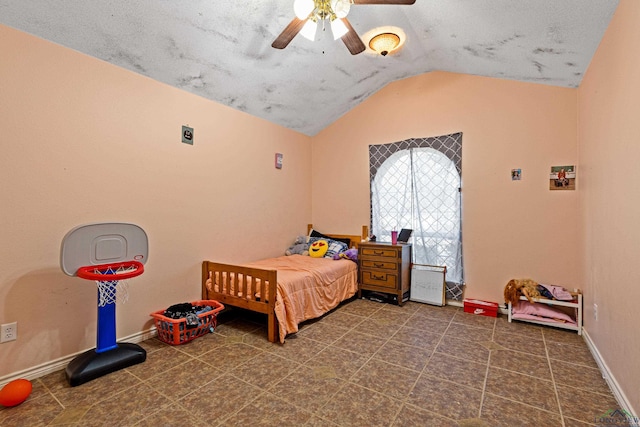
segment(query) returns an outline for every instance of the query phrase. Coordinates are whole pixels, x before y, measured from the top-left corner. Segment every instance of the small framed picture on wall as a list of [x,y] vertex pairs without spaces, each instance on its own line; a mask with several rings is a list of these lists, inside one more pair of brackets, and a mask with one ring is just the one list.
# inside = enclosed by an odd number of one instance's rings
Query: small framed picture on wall
[[567,166],[552,166],[550,175],[549,186],[550,190],[575,190],[576,180],[576,172],[575,165],[569,165]]
[[522,173],[521,169],[512,169],[511,172],[511,178],[513,181],[520,180],[521,180],[521,175]]

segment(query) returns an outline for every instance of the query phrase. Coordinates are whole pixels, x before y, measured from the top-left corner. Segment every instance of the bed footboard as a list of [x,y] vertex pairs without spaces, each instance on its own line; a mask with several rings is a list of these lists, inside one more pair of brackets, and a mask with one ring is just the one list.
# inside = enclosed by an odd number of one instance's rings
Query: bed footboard
[[270,342],[278,342],[278,326],[275,314],[275,307],[277,288],[277,270],[267,270],[236,265],[224,264],[208,261],[204,261],[202,265],[202,298],[216,300],[226,305],[232,306],[266,314],[268,321],[268,338]]

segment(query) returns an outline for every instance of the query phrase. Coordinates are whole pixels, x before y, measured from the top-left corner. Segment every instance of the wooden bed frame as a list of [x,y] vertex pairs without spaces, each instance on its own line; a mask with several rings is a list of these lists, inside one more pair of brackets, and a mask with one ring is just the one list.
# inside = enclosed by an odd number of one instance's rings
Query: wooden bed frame
[[[225,264],[208,261],[204,261],[202,265],[202,298],[216,300],[223,304],[249,310],[267,315],[268,331],[268,341],[277,343],[278,337],[278,324],[274,309],[276,298],[271,298],[267,301],[263,301],[256,297],[258,290],[260,295],[277,295],[277,270],[267,270],[236,265]],[[217,273],[228,280],[231,275],[240,278],[240,286],[241,297],[231,293],[232,286],[219,286],[219,291],[209,291],[205,285],[211,274],[216,277]],[[325,234],[333,238],[351,239],[350,247],[357,248],[360,242],[368,238],[368,226],[364,225],[362,229],[362,235]],[[307,235],[311,230],[313,225],[309,223]],[[253,289],[255,292],[247,292],[247,289]],[[259,279],[260,284],[256,285]]]

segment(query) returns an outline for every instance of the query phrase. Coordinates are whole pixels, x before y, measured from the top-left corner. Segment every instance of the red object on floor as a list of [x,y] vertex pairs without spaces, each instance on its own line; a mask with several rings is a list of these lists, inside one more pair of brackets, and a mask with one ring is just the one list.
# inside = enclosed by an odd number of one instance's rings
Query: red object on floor
[[490,317],[497,317],[498,307],[498,303],[480,300],[474,299],[464,298],[464,312],[478,315],[482,315]]
[[6,384],[0,391],[0,405],[7,407],[17,406],[26,400],[32,391],[32,384],[29,380],[23,379],[16,379]]
[[224,309],[224,305],[217,301],[213,300],[199,300],[190,302],[194,306],[211,306],[212,310],[198,314],[199,322],[198,327],[188,328],[186,322],[186,318],[178,319],[174,319],[164,316],[165,309],[150,314],[154,319],[157,330],[158,339],[170,345],[179,345],[184,344],[210,332],[217,326],[217,313]]

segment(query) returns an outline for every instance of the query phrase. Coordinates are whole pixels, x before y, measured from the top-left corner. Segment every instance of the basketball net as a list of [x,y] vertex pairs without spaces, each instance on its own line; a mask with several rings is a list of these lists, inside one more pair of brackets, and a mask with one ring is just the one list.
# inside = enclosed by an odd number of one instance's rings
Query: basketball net
[[[100,281],[96,280],[96,284],[99,292],[98,306],[102,307],[116,302],[122,304],[126,303],[128,299],[128,279],[123,280],[110,280]],[[95,273],[105,275],[105,279],[110,275],[123,273],[129,271],[135,270],[135,266],[121,266],[115,269],[111,267],[103,271],[95,270]]]

